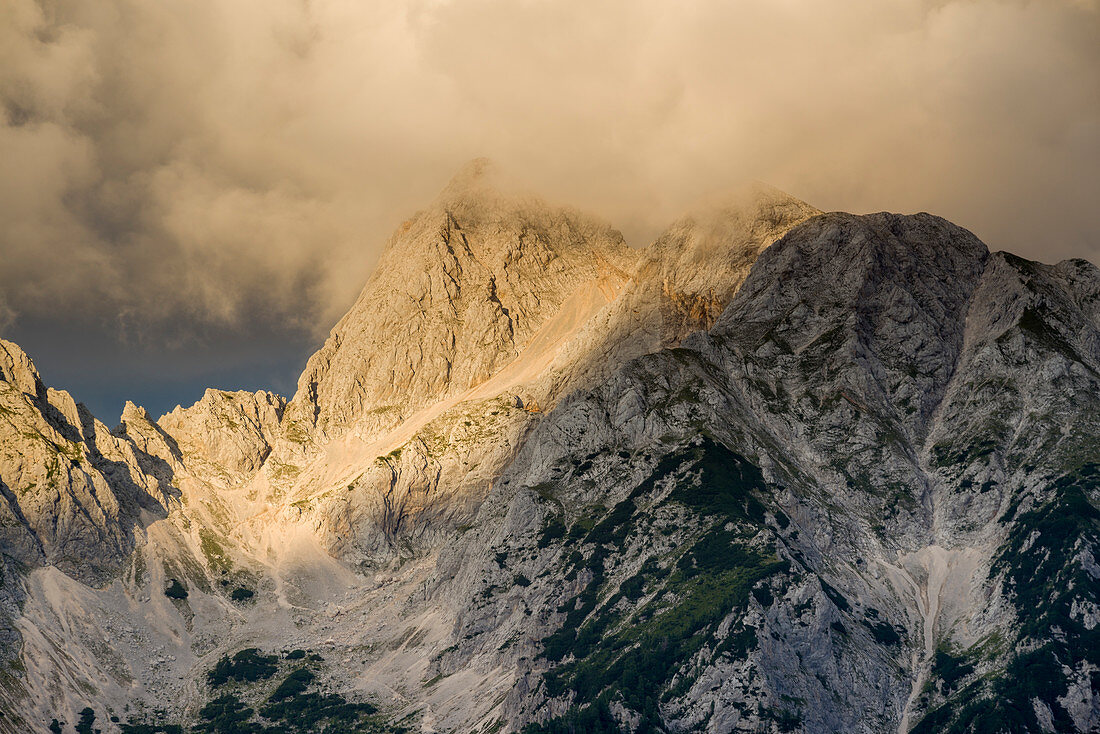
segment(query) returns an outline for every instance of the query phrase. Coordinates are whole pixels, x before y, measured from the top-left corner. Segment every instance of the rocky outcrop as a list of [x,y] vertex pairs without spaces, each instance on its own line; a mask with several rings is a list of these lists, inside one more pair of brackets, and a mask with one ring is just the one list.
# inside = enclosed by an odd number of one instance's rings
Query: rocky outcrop
[[272,445],[280,433],[280,423],[286,404],[285,398],[262,390],[254,393],[243,391],[232,392],[208,389],[200,401],[188,408],[177,407],[157,421],[157,426],[172,438],[183,459],[204,462],[231,484],[239,484],[257,472],[272,449]]

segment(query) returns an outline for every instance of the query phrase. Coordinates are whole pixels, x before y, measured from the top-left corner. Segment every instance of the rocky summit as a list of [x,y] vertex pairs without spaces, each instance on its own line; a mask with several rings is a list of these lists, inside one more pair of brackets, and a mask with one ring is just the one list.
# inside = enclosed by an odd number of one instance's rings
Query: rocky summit
[[1094,732],[1100,730],[1100,270],[1084,260],[1049,265],[990,250],[970,232],[932,215],[826,213],[762,185],[707,203],[639,251],[599,219],[499,187],[491,163],[476,160],[393,234],[361,295],[306,366],[294,396],[209,390],[197,404],[154,418],[131,403],[111,430],[65,392],[44,387],[30,356],[0,340],[0,732],[166,733],[423,732],[554,734],[612,732]]

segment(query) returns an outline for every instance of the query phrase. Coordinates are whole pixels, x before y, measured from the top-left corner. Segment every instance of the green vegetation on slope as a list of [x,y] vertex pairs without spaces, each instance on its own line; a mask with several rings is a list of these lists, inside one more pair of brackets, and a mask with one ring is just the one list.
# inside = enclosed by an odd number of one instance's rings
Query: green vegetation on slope
[[[371,703],[348,701],[342,694],[318,691],[316,665],[322,662],[321,656],[296,649],[280,659],[276,654],[265,654],[254,648],[247,648],[230,657],[224,655],[206,675],[212,691],[218,691],[197,713],[197,722],[188,728],[176,723],[134,721],[120,724],[122,734],[275,734],[406,734],[407,729],[391,724]],[[291,660],[297,665],[272,688],[270,683]]]
[[[1017,511],[1010,534],[993,564],[993,574],[1002,574],[1017,611],[1018,621],[1015,643],[1003,670],[976,679],[952,694],[944,704],[927,713],[913,730],[914,734],[987,734],[1049,731],[1036,715],[1035,701],[1050,711],[1050,723],[1056,732],[1076,731],[1073,722],[1061,700],[1069,690],[1068,672],[1090,666],[1089,684],[1093,692],[1100,689],[1100,626],[1090,630],[1073,613],[1074,605],[1100,604],[1100,584],[1080,560],[1086,550],[1094,555],[1100,544],[1100,512],[1090,497],[1100,490],[1100,464],[1087,464],[1053,482],[1050,501],[1026,512]],[[965,676],[980,650],[968,653],[966,661],[936,659],[937,673],[944,677],[945,688],[952,688]]]
[[[718,627],[732,613],[745,608],[754,589],[763,592],[760,582],[788,571],[788,563],[749,545],[752,538],[765,526],[766,514],[760,496],[766,487],[758,468],[709,438],[698,445],[663,459],[653,474],[588,531],[574,538],[578,547],[590,549],[587,559],[574,552],[566,563],[575,569],[580,563],[593,577],[581,592],[559,610],[568,614],[561,628],[543,640],[545,658],[558,664],[545,675],[546,692],[555,698],[572,692],[573,704],[565,714],[546,723],[528,725],[526,734],[620,731],[608,707],[615,700],[641,715],[636,733],[665,731],[658,701],[685,693],[695,680],[692,660],[706,648],[712,661],[721,655],[743,656],[756,645],[756,631],[735,619],[723,635]],[[676,476],[676,485],[663,502],[692,509],[703,529],[676,560],[663,568],[654,557],[647,559],[638,573],[623,582],[602,605],[598,602],[607,585],[605,565],[611,554],[622,553],[643,517],[639,504],[655,491],[657,483]],[[757,597],[772,600],[770,590]]]

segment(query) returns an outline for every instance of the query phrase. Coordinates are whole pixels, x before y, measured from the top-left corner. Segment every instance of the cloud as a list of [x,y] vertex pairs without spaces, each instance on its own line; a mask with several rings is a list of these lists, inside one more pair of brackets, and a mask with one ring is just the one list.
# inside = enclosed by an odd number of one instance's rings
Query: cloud
[[749,179],[765,180],[825,209],[934,211],[973,229],[991,245],[1049,261],[1075,255],[1099,259],[1100,235],[1094,214],[1100,172],[1100,7],[1097,2],[986,0],[818,3],[810,0],[709,1],[445,0],[369,3],[334,0],[108,0],[104,2],[0,0],[0,293],[5,297],[0,326],[14,318],[85,320],[133,339],[179,347],[214,330],[261,323],[266,334],[283,328],[315,336],[329,328],[361,286],[390,230],[434,195],[464,159],[490,155],[548,195],[602,213],[640,246],[699,197]]

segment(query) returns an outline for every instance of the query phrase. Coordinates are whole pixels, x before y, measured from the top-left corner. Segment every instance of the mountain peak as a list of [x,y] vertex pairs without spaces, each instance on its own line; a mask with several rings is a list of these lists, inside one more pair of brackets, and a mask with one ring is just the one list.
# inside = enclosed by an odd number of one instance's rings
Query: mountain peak
[[152,423],[151,418],[145,408],[136,404],[127,399],[121,417],[121,423],[128,423],[137,422]]
[[440,194],[440,199],[450,199],[493,188],[495,183],[499,183],[500,172],[499,167],[490,159],[486,157],[477,157],[464,164],[452,177]]
[[431,207],[432,212],[442,210],[450,213],[479,217],[487,215],[503,215],[536,209],[542,209],[550,207],[527,188],[523,181],[513,176],[491,159],[480,156],[469,161],[459,168],[436,198]]
[[602,221],[569,208],[553,206],[508,181],[488,159],[477,158],[463,166],[430,207],[405,221],[394,233],[375,270],[353,307],[334,328],[324,347],[310,359],[289,410],[290,420],[342,427],[369,413],[390,421],[423,404],[478,385],[518,356],[546,321],[582,286],[613,270],[624,272],[632,269],[635,257],[619,232]]
[[780,190],[760,182],[754,182],[748,185],[710,196],[702,200],[687,214],[672,224],[650,248],[652,254],[677,271],[705,261],[710,268],[716,258],[720,262],[733,261],[737,267],[751,264],[759,253],[797,224],[821,213],[818,209]]
[[820,214],[819,210],[780,190],[759,182],[705,198],[689,213],[670,225],[645,252],[643,270],[648,276],[651,288],[657,288],[685,321],[669,331],[673,343],[694,329],[709,328],[737,291],[761,253],[797,225]]
[[6,340],[0,339],[0,379],[11,384],[21,391],[35,396],[43,389],[39,374],[32,360],[19,346]]
[[779,204],[794,203],[805,205],[801,200],[787,192],[763,181],[757,180],[752,180],[743,184],[711,193],[700,200],[695,209],[735,208],[740,209],[757,209],[764,206]]
[[459,219],[459,224],[473,226],[475,220],[484,221],[522,217],[544,217],[560,210],[570,209],[547,202],[522,178],[489,158],[479,157],[466,162],[452,177],[426,211],[430,215],[442,215]]

